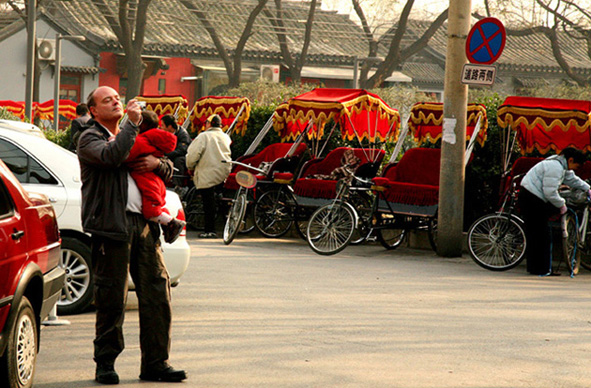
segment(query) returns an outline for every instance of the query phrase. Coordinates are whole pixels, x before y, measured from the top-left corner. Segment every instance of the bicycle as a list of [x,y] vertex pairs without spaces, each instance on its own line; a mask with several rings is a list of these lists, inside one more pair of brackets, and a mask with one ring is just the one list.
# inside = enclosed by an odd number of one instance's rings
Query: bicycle
[[[484,268],[493,271],[504,271],[514,268],[524,260],[527,245],[524,221],[519,217],[517,208],[518,186],[523,174],[513,176],[510,182],[509,188],[505,193],[501,206],[498,212],[482,216],[473,223],[468,231],[468,246],[471,257],[475,263]],[[578,273],[580,259],[576,254],[579,233],[578,228],[577,215],[571,207],[560,219],[560,227],[562,234],[562,254],[572,275]]]

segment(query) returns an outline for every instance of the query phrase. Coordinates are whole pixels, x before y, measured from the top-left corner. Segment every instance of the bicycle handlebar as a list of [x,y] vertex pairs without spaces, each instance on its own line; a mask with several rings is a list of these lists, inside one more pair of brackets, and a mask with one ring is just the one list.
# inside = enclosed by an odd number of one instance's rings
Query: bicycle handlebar
[[244,163],[235,161],[230,161],[222,160],[221,163],[226,163],[238,165],[242,166],[249,169],[253,170],[262,174],[267,175],[267,171],[260,169]]

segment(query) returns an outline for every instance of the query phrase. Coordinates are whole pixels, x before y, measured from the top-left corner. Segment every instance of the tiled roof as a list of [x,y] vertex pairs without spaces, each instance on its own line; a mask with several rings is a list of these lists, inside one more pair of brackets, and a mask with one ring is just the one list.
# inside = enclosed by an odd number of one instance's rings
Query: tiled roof
[[90,66],[60,66],[61,71],[64,72],[78,73],[89,74],[97,74],[100,72],[105,72],[106,70],[98,67]]
[[[145,39],[144,55],[175,56],[193,58],[219,58],[213,42],[195,14],[185,7],[180,0],[160,0],[151,2]],[[366,57],[368,49],[361,29],[345,15],[318,9],[315,14],[314,26],[306,63],[310,65],[353,66],[353,56]],[[87,36],[85,45],[96,51],[123,51],[94,0],[45,0],[40,9],[41,14],[66,33]],[[496,63],[500,71],[560,71],[551,51],[548,40],[541,34],[521,37],[509,36],[503,54]],[[220,37],[228,49],[234,50],[255,0],[190,0],[201,10],[205,12],[209,20],[217,29]],[[245,48],[242,59],[264,63],[278,63],[282,61],[276,35],[267,17],[260,12]],[[447,39],[446,24],[435,34],[420,56],[431,57],[429,61],[442,65],[430,69],[425,66],[419,66],[418,62],[426,62],[417,55],[410,60],[415,63],[405,65],[414,81],[440,79],[446,52]],[[283,2],[285,25],[288,32],[288,41],[293,54],[301,51],[305,23],[308,13],[308,7],[301,3]],[[573,68],[591,73],[591,63],[584,43],[561,32],[559,36],[564,57]],[[407,45],[418,38],[431,22],[411,20],[402,45]],[[4,38],[9,30],[19,23],[15,12],[0,12],[0,41]],[[390,39],[385,38],[380,44],[378,56],[385,57]],[[118,0],[106,0],[116,17]],[[269,0],[267,7],[275,15],[275,3]]]
[[[208,56],[217,57],[215,46],[196,15],[188,9],[178,0],[159,0],[151,3],[145,37],[144,54],[151,55],[198,57]],[[308,63],[352,63],[352,55],[367,56],[367,47],[363,40],[361,29],[345,15],[340,15],[335,12],[316,9],[311,43],[308,52]],[[91,0],[74,0],[68,1],[46,0],[45,5],[47,14],[60,26],[73,34],[91,35],[102,49],[109,51],[121,51],[119,44],[104,18]],[[253,1],[238,2],[229,0],[207,1],[192,1],[205,11],[209,20],[218,30],[219,35],[225,46],[231,50],[236,46],[251,9],[255,5]],[[256,20],[252,33],[246,45],[244,55],[245,59],[265,61],[280,61],[281,57],[276,35],[267,17],[261,12]],[[290,47],[293,52],[301,51],[305,23],[309,8],[296,5],[284,5],[284,19]],[[275,15],[274,2],[269,1],[266,6]],[[109,0],[113,10],[117,9],[115,0]]]
[[6,11],[0,13],[0,41],[11,35],[14,31],[15,27],[19,29],[25,25],[20,16],[15,11],[11,9],[7,9]]
[[407,75],[411,77],[414,81],[426,83],[437,83],[443,85],[444,78],[445,74],[445,69],[440,66],[436,64],[427,63],[405,62],[402,67],[402,72]]

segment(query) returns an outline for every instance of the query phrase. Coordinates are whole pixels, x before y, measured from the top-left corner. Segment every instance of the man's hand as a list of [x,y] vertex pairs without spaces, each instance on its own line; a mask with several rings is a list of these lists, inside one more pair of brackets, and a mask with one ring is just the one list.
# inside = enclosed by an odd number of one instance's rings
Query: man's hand
[[139,173],[143,173],[147,172],[152,171],[158,167],[160,163],[160,159],[152,155],[148,155],[141,157],[128,164],[131,169]]
[[142,110],[136,99],[131,99],[127,104],[127,111],[128,119],[138,127],[141,122],[141,117],[142,119],[141,112]]

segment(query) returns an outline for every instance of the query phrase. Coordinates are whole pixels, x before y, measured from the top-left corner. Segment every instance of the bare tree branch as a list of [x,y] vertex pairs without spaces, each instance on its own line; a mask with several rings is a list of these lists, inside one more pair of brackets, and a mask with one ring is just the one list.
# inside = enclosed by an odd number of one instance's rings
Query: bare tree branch
[[545,33],[546,37],[550,40],[553,53],[556,60],[561,68],[567,75],[581,86],[588,86],[590,83],[588,79],[574,72],[564,58],[561,51],[560,46],[556,32],[556,29],[548,29]]

